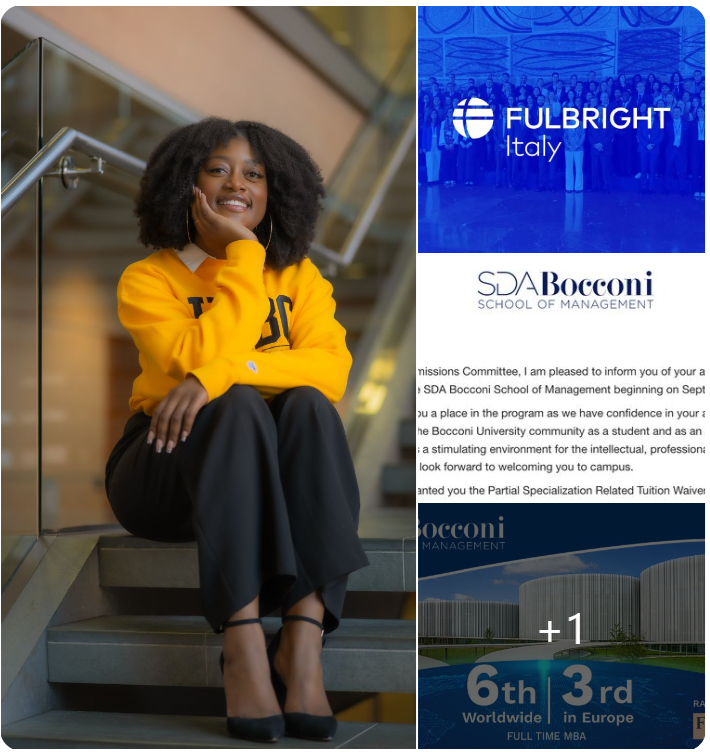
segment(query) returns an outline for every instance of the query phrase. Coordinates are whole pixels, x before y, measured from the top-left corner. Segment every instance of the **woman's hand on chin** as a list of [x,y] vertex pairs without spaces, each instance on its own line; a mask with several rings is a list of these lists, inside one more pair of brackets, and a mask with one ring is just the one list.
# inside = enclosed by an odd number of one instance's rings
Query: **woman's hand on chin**
[[210,207],[204,194],[199,188],[194,187],[191,208],[194,222],[205,250],[217,257],[223,257],[224,250],[229,243],[239,240],[251,240],[259,242],[255,234],[240,222],[239,218],[229,219],[218,214]]
[[198,379],[189,374],[184,381],[172,389],[156,407],[152,417],[147,439],[147,444],[151,444],[156,437],[156,452],[160,453],[167,440],[166,450],[169,454],[177,444],[178,440],[184,441],[190,433],[197,413],[209,401],[207,392]]

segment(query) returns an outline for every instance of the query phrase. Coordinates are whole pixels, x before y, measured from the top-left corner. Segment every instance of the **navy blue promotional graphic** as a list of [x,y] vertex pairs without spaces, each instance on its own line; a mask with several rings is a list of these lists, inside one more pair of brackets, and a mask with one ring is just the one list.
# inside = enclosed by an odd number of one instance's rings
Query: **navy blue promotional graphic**
[[418,249],[420,253],[705,253],[705,19],[699,10],[690,6],[548,6],[420,6],[418,29],[418,93],[419,212]]
[[565,504],[473,503],[418,503],[419,748],[431,749],[692,749],[704,740],[705,665],[704,598],[705,589],[704,504],[630,503]]

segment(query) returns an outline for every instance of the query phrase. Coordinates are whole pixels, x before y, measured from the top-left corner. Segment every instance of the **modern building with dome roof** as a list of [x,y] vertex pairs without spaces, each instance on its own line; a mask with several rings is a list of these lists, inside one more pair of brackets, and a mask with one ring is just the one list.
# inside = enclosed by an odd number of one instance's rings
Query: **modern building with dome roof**
[[704,589],[704,554],[666,560],[642,570],[639,576],[589,572],[541,576],[520,584],[518,592],[519,603],[492,601],[430,599],[419,603],[419,633],[422,637],[483,638],[487,629],[492,629],[495,639],[516,638],[520,641],[547,642],[548,622],[552,622],[553,640],[575,640],[575,622],[569,618],[580,613],[580,641],[609,641],[611,632],[617,624],[626,632],[634,632],[650,649],[682,653],[704,653]]
[[419,634],[429,637],[460,637],[483,638],[487,629],[491,629],[495,638],[518,638],[518,620],[519,605],[505,602],[465,600],[450,601],[442,600],[428,600],[419,603]]
[[561,630],[552,639],[575,639],[575,623],[569,621],[569,617],[580,614],[580,632],[582,640],[608,640],[610,632],[618,622],[625,630],[630,629],[638,635],[640,625],[639,578],[626,575],[586,573],[576,573],[541,577],[522,584],[519,591],[520,607],[520,638],[537,640],[546,638],[539,630],[548,628],[548,621],[552,621],[553,628]]
[[705,593],[704,572],[704,554],[669,560],[652,566],[641,572],[640,579],[641,607],[641,630],[646,640],[662,642],[704,642],[704,597]]

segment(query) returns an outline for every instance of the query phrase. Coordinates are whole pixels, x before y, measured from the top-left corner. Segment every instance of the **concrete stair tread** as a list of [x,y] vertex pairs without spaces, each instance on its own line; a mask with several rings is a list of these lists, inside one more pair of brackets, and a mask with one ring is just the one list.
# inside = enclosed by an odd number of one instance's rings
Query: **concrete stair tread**
[[[200,587],[197,543],[160,543],[123,534],[99,536],[100,583],[104,587],[183,588],[193,589]],[[383,511],[375,517],[361,521],[361,529],[394,532],[398,537],[360,538],[371,565],[349,575],[348,586],[349,591],[413,592],[416,586],[415,559],[414,516],[410,510],[404,515],[391,515]]]
[[416,466],[414,462],[403,462],[402,463],[383,465],[382,472],[381,486],[383,494],[415,494],[416,488]]
[[359,278],[337,277],[330,280],[334,290],[333,295],[337,305],[343,304],[347,301],[351,300],[371,302],[376,297],[383,279],[372,276]]
[[[184,549],[197,551],[197,542],[162,542],[145,539],[122,533],[108,534],[99,536],[99,547],[106,548],[161,549],[165,550]],[[413,541],[414,531],[410,536],[399,538],[359,538],[366,553],[380,551],[400,552],[407,550],[406,546]],[[411,512],[405,515],[413,522]]]
[[[394,550],[402,539],[413,539],[416,533],[415,516],[410,510],[395,510],[384,507],[362,508],[358,526],[358,532],[362,543],[366,550],[371,546],[378,545],[375,541],[384,541]],[[124,528],[117,523],[105,527],[106,531],[102,537],[116,542],[120,538],[135,541],[141,541],[146,544],[169,547],[183,546],[189,548],[197,548],[196,543],[159,543],[136,537],[127,534]]]
[[[127,616],[95,617],[49,628],[47,634],[48,678],[50,682],[147,686],[223,687],[219,660],[223,637],[214,633],[202,616]],[[343,619],[339,629],[327,636],[322,658],[326,690],[331,691],[374,692],[416,692],[416,628],[414,620]],[[281,623],[280,617],[264,618],[264,630],[268,637],[276,633]]]
[[362,510],[359,522],[358,529],[361,540],[368,540],[383,538],[403,539],[405,552],[409,551],[414,552],[416,547],[416,514],[411,510],[397,510],[384,507]]
[[[163,748],[170,749],[253,748],[265,749],[265,745],[235,739],[228,735],[224,718],[218,717],[138,714],[79,711],[49,711],[2,727],[2,739],[12,748],[62,748],[77,749],[100,748]],[[326,743],[318,742],[318,748],[381,748],[415,749],[415,730],[413,725],[341,722],[333,741]],[[269,749],[314,749],[314,742],[285,737],[279,743],[269,745]]]
[[[223,636],[214,633],[206,620],[201,616],[151,615],[119,615],[95,617],[48,628],[48,642],[93,642],[120,641],[156,644],[195,644],[222,647]],[[415,622],[411,620],[391,619],[343,619],[338,629],[326,637],[325,651],[336,649],[353,649],[372,647],[372,642],[383,643],[381,647],[391,650],[414,651]],[[281,619],[277,617],[264,617],[263,626],[267,638],[275,635],[281,625]]]
[[347,333],[361,333],[365,327],[371,314],[371,308],[368,306],[349,306],[344,304],[337,307],[335,315],[336,320],[345,328]]
[[401,420],[399,434],[400,446],[403,448],[416,448],[416,420],[412,418]]

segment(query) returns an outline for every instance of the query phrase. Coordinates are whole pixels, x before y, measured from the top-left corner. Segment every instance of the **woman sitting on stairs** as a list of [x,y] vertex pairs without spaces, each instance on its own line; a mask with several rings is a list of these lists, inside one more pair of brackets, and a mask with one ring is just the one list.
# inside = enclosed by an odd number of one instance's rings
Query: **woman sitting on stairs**
[[[351,364],[343,327],[335,320],[332,287],[307,257],[324,191],[319,170],[302,147],[277,130],[258,123],[209,118],[171,132],[150,156],[136,203],[140,243],[158,250],[124,270],[118,285],[118,316],[136,344],[141,369],[128,403],[133,413],[106,464],[106,493],[118,521],[133,535],[157,541],[197,541],[203,612],[215,633],[224,632],[223,667],[229,733],[240,738],[273,742],[285,734],[325,741],[331,739],[337,726],[325,693],[320,657],[324,634],[338,628],[349,573],[369,564],[357,534],[360,495],[341,420],[332,403],[342,398]],[[284,625],[267,649],[259,618],[281,607]]]

